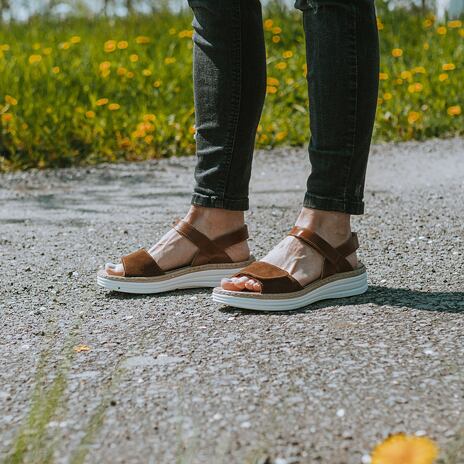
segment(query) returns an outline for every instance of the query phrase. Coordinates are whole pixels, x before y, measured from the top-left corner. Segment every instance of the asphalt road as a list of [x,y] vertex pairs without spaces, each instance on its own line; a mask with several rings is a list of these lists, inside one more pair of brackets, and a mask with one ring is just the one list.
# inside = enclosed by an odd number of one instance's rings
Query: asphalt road
[[[374,146],[368,173],[366,214],[353,222],[362,242],[361,257],[369,272],[370,291],[359,297],[316,304],[301,311],[281,314],[251,313],[213,304],[208,290],[185,291],[155,296],[126,296],[96,288],[95,272],[103,263],[152,242],[188,207],[194,159],[184,158],[137,164],[0,175],[0,462],[113,463],[309,463],[350,464],[365,462],[372,447],[392,432],[424,433],[437,441],[451,463],[464,463],[464,139],[422,142]],[[260,257],[286,233],[296,216],[302,200],[308,166],[306,149],[258,153],[255,160],[251,211],[248,216],[254,254]]]

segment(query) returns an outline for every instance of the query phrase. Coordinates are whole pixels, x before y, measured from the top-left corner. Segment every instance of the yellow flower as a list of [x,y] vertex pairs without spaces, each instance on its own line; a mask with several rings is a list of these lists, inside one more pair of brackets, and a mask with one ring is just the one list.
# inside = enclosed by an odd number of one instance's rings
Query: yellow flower
[[59,66],[55,66],[52,68],[52,72],[55,74],[61,73],[60,72],[60,68]]
[[153,82],[153,87],[158,88],[161,86],[161,81],[158,80]]
[[285,62],[280,62],[275,65],[276,69],[281,70],[283,70],[287,68],[287,63]]
[[439,81],[442,82],[448,79],[448,77],[449,77],[447,73],[441,73],[438,77]]
[[118,49],[127,49],[129,44],[128,43],[127,41],[119,41],[117,44]]
[[109,69],[111,66],[111,62],[107,61],[105,61],[101,63],[100,62],[99,69],[102,71]]
[[403,54],[403,50],[399,48],[394,48],[391,53],[393,57],[401,57]]
[[269,94],[275,94],[277,91],[277,87],[273,86],[267,86],[266,92]]
[[457,116],[461,114],[462,110],[460,105],[456,105],[448,108],[447,111],[448,115],[453,116]]
[[395,82],[397,85],[401,85],[403,83],[403,79],[399,78],[395,80]]
[[447,24],[449,28],[458,28],[462,27],[462,21],[458,20],[451,20],[453,21],[449,21]]
[[136,39],[136,43],[139,44],[146,44],[150,43],[150,38],[145,36],[138,36]]
[[425,19],[423,22],[423,26],[426,28],[428,28],[432,26],[433,25],[433,21],[429,19]]
[[437,28],[436,32],[440,35],[445,35],[447,32],[447,28],[445,26],[441,26]]
[[459,29],[459,33],[461,37],[464,37],[464,29]]
[[376,446],[372,453],[372,459],[371,464],[433,464],[438,454],[438,447],[431,439],[424,437],[409,436],[404,434],[398,434],[389,437],[383,442]]
[[0,47],[0,51],[8,51],[10,50],[10,46],[7,44],[1,44]]
[[43,52],[43,54],[48,56],[49,55],[52,53],[52,48],[46,47],[48,48],[44,48],[42,52]]
[[419,67],[415,67],[412,69],[412,73],[413,72],[417,74],[418,73],[422,74],[426,74],[426,69],[422,66],[417,66]]
[[35,50],[40,50],[41,46],[41,44],[39,43],[34,43],[32,47],[34,51]]
[[392,94],[388,92],[387,92],[383,94],[383,98],[386,102],[387,101],[392,99]]
[[413,124],[419,120],[421,116],[420,113],[414,111],[410,111],[408,115],[408,122],[409,124]]
[[279,81],[279,80],[273,77],[268,77],[267,80],[267,85],[274,86],[278,86],[280,82]]
[[5,102],[10,105],[12,106],[16,106],[18,103],[17,99],[9,95],[6,95],[5,98]]
[[379,79],[382,80],[388,80],[389,76],[388,73],[380,72],[379,75]]
[[412,73],[409,71],[402,71],[400,75],[402,79],[406,80],[411,78],[412,77]]
[[60,44],[59,43],[59,48],[63,49],[64,50],[68,50],[70,48],[70,44],[69,42],[65,42]]
[[377,104],[380,105],[383,103],[383,99],[382,98],[378,98],[377,100]]
[[137,62],[139,60],[139,56],[136,54],[131,54],[129,58],[131,62]]
[[284,51],[283,56],[283,57],[287,59],[292,57],[293,56],[293,52],[290,50],[286,51]]
[[130,79],[132,79],[134,76],[134,72],[129,71],[128,73],[127,71],[126,77]]
[[277,27],[272,28],[272,33],[276,35],[280,34],[282,31],[282,29],[281,28],[276,26]]
[[193,36],[193,30],[182,30],[184,31],[180,31],[178,35],[179,38],[192,38]]
[[274,35],[272,38],[273,43],[279,43],[281,41],[281,37],[277,35]]
[[152,75],[152,71],[148,69],[144,69],[142,72],[143,76],[148,77]]
[[176,58],[174,57],[166,57],[164,61],[166,65],[167,64],[171,64],[176,62]]
[[429,50],[430,47],[428,43],[426,41],[423,45],[423,49],[425,50]]
[[76,44],[81,42],[81,37],[77,36],[72,36],[74,37],[71,37],[70,41],[72,44]]
[[42,61],[42,56],[40,55],[31,55],[29,58],[29,63],[32,64],[36,64]]
[[306,76],[308,72],[307,64],[306,63],[302,66],[303,72],[303,74]]
[[117,44],[115,40],[109,40],[104,43],[104,51],[108,53],[114,52],[116,49]]
[[108,105],[108,109],[111,111],[115,111],[120,109],[120,105],[116,103],[112,103]]
[[109,100],[106,98],[101,98],[96,101],[96,105],[99,106],[103,106],[107,104]]
[[87,111],[85,114],[88,119],[93,119],[95,116],[95,112],[93,111]]
[[152,135],[149,135],[145,136],[144,140],[147,144],[151,144],[153,142],[154,138]]
[[273,24],[273,20],[271,19],[266,19],[264,23],[264,27],[266,30],[270,30],[272,28]]
[[452,63],[445,63],[447,64],[443,64],[442,67],[443,70],[446,71],[454,70],[457,67]]
[[91,350],[91,348],[89,346],[81,344],[74,347],[74,351],[77,352],[86,352]]
[[174,35],[176,33],[176,29],[174,28],[170,28],[168,32],[169,32],[170,35]]
[[147,114],[143,116],[143,121],[146,122],[152,122],[156,120],[156,115],[152,114]]
[[111,73],[112,72],[108,69],[104,69],[106,70],[101,71],[101,76],[104,78],[108,77]]
[[117,74],[120,76],[122,76],[126,75],[128,71],[127,69],[123,67],[119,67],[117,70]]
[[8,113],[5,113],[1,115],[2,121],[5,122],[10,122],[13,118],[12,114]]
[[261,134],[260,139],[259,137],[259,142],[266,142],[268,140],[268,136],[265,134]]
[[383,30],[384,29],[384,25],[379,17],[377,17],[377,27],[379,31]]
[[278,132],[275,136],[275,140],[277,141],[281,141],[285,139],[288,133],[287,131],[280,131],[282,132]]

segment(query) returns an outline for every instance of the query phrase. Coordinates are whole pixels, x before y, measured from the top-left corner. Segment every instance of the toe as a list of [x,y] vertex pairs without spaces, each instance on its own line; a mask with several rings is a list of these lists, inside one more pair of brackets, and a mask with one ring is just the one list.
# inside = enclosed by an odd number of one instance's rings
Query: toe
[[108,275],[119,276],[123,276],[124,274],[124,269],[122,265],[123,264],[120,264],[116,265],[111,263],[107,263],[105,266],[105,270]]
[[256,280],[252,279],[248,279],[245,283],[245,288],[250,291],[260,291],[261,286],[260,285]]
[[236,290],[236,286],[232,278],[225,278],[221,280],[221,287],[225,290],[234,291]]
[[245,287],[245,283],[249,280],[248,278],[244,276],[245,277],[234,277],[222,280],[221,283],[222,288],[226,290],[236,291],[240,291],[244,289]]

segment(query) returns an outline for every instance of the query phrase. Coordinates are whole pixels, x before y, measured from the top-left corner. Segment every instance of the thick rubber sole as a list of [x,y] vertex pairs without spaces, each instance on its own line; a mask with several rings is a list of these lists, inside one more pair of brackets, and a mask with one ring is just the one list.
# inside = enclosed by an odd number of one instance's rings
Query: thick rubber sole
[[223,266],[216,268],[211,268],[211,266],[199,266],[199,270],[193,272],[190,267],[183,270],[173,272],[157,278],[122,278],[110,277],[106,275],[101,271],[97,274],[97,283],[100,287],[119,292],[135,294],[156,294],[181,289],[204,288],[213,288],[219,286],[222,279],[228,278],[253,261],[248,262],[238,263],[240,267],[227,267]]
[[239,308],[258,311],[287,311],[296,310],[322,300],[337,298],[343,298],[363,294],[368,290],[367,274],[363,266],[363,272],[353,275],[357,271],[341,274],[310,285],[301,291],[290,294],[257,294],[254,296],[252,292],[233,292],[224,290],[221,288],[215,288],[212,297],[215,302]]

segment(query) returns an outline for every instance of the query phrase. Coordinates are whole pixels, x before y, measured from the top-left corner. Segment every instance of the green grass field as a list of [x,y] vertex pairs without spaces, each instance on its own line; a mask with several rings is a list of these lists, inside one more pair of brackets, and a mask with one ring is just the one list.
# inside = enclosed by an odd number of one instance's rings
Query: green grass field
[[[192,16],[189,9],[179,14],[164,12],[154,17],[134,17],[122,19],[85,19],[73,18],[63,21],[35,18],[27,24],[3,25],[0,31],[0,170],[54,167],[143,159],[165,156],[194,154],[194,116],[192,82]],[[382,49],[379,101],[375,133],[375,141],[409,140],[464,134],[464,98],[462,90],[464,79],[464,24],[459,20],[438,23],[432,16],[423,17],[402,11],[388,11],[383,4],[378,4],[378,23]],[[309,139],[308,106],[306,90],[304,42],[300,11],[287,11],[273,5],[265,10],[265,29],[268,59],[268,94],[257,138],[258,148],[282,145],[305,145]]]

